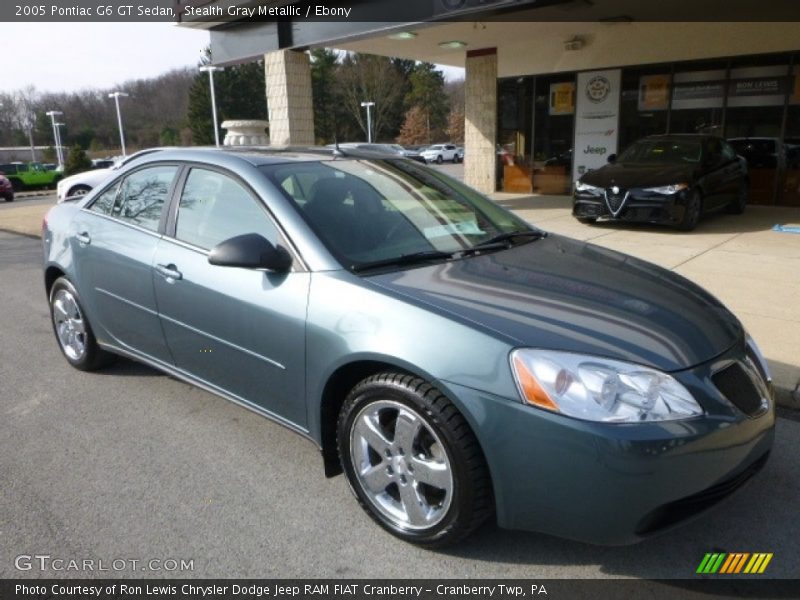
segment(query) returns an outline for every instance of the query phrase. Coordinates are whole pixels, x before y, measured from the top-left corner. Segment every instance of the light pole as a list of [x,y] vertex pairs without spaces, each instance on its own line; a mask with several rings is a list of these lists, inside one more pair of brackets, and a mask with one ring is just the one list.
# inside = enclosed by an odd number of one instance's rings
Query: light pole
[[126,157],[126,152],[123,128],[121,115],[119,101],[119,97],[128,97],[128,94],[123,92],[116,91],[108,94],[109,98],[113,97],[115,101],[121,145],[121,148],[123,157]]
[[371,122],[371,110],[370,112],[371,107],[375,105],[375,103],[371,101],[366,102],[361,102],[361,107],[366,107],[367,117],[367,123],[368,143],[372,143]]
[[51,110],[51,111],[46,112],[46,115],[50,117],[52,125],[53,131],[56,154],[57,160],[60,168],[63,164],[63,157],[61,149],[60,137],[58,129],[56,125],[56,116],[63,115],[62,111]]
[[32,162],[36,162],[35,147],[34,145],[33,132],[35,121],[34,115],[32,113],[28,113],[24,118],[23,123],[23,127],[27,130],[30,146]]
[[211,65],[206,65],[198,68],[202,72],[207,72],[209,76],[209,81],[212,105],[212,115],[216,148],[220,146],[219,135],[219,131],[217,119],[217,113],[215,95],[214,76],[214,72],[223,71],[225,68]]
[[66,125],[61,122],[56,122],[55,124],[57,135],[57,139],[59,159],[59,167],[60,169],[64,166],[65,160],[63,146],[60,128]]

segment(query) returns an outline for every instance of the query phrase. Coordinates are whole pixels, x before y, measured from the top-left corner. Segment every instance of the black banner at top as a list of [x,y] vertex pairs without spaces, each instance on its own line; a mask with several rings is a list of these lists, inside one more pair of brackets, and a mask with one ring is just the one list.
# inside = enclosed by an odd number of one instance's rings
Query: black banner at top
[[575,0],[349,0],[296,1],[290,0],[4,0],[0,5],[0,22],[201,22],[217,24],[228,22],[309,21],[410,23],[432,21],[554,21],[599,22],[662,21],[742,21],[783,22],[800,20],[796,0],[710,0],[702,2],[643,2],[639,0],[625,0],[611,4],[602,1],[582,2]]

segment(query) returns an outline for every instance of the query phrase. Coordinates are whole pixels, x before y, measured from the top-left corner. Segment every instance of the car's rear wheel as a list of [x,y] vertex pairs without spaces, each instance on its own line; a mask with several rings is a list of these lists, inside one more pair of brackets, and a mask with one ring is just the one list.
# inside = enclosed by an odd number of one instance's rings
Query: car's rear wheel
[[61,277],[54,282],[50,294],[50,309],[52,325],[60,348],[68,362],[77,369],[87,371],[96,369],[108,363],[113,356],[101,349],[98,344],[82,307],[77,291],[68,279]]
[[74,186],[68,191],[67,195],[68,197],[77,196],[81,196],[86,194],[93,189],[89,186],[83,184]]
[[406,541],[429,546],[443,546],[460,540],[483,522],[492,512],[492,496],[488,470],[477,440],[463,417],[441,392],[421,379],[398,373],[383,373],[364,380],[351,391],[343,405],[337,427],[338,448],[341,462],[352,490],[364,510],[378,523],[392,534]]
[[13,202],[14,200],[14,195],[12,192],[11,194],[7,194],[4,198],[6,202]]
[[737,197],[728,204],[727,209],[730,214],[742,214],[746,208],[749,196],[749,185],[747,181],[743,181],[740,185],[740,187],[737,193]]
[[684,213],[682,218],[678,225],[678,228],[684,231],[692,231],[697,227],[702,213],[702,197],[698,190],[694,190],[690,195],[686,202]]

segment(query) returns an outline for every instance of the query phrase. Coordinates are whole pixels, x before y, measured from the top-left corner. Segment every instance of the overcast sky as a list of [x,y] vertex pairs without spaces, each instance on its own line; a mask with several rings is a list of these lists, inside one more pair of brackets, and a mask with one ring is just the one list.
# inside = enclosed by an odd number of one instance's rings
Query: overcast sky
[[[3,47],[2,90],[6,92],[15,91],[33,84],[39,92],[74,91],[89,88],[106,89],[129,80],[153,77],[175,68],[187,66],[195,67],[200,59],[201,52],[209,43],[209,32],[177,26],[171,23],[0,23],[0,41]],[[448,80],[463,78],[463,69],[440,67]]]
[[167,23],[0,23],[0,38],[3,48],[2,74],[4,91],[10,91],[33,85],[40,91],[72,91],[88,88],[107,88],[128,80],[152,77],[178,67],[197,65],[202,49],[208,45],[208,32],[180,27]]

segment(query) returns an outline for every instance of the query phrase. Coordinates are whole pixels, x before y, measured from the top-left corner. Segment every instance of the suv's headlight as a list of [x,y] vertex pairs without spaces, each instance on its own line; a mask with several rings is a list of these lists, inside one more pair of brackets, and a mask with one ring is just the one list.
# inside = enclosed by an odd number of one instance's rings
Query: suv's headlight
[[680,183],[671,185],[654,187],[648,188],[644,188],[643,191],[648,192],[666,195],[670,195],[684,190],[688,188],[688,185],[684,183]]
[[667,373],[635,364],[593,356],[535,349],[517,349],[510,354],[511,365],[521,398],[526,402],[537,407],[581,419],[604,422],[625,423],[683,419],[703,414],[703,410],[684,386]]
[[598,194],[602,192],[602,188],[584,183],[580,181],[577,181],[575,187],[576,191],[580,192]]

